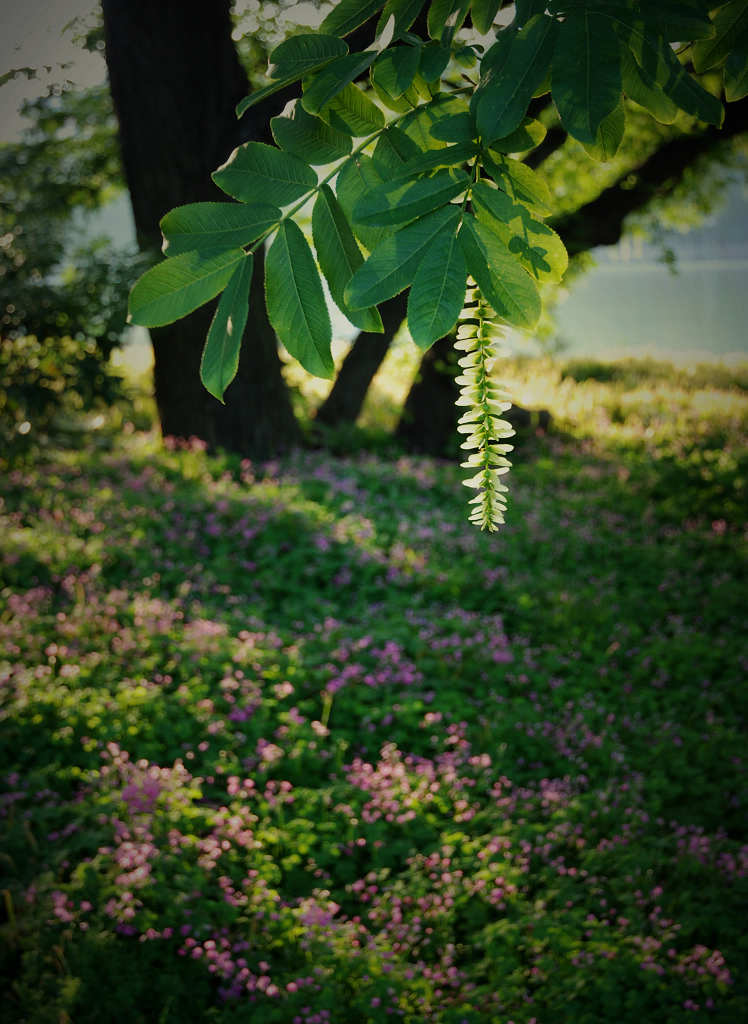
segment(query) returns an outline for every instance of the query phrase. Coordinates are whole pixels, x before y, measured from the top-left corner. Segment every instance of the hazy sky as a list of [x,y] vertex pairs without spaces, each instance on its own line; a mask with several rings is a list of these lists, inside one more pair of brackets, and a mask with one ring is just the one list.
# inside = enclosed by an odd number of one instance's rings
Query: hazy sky
[[[70,79],[82,86],[103,81],[106,72],[103,56],[88,53],[72,42],[71,32],[63,33],[63,27],[74,18],[89,13],[95,5],[91,0],[0,0],[0,76],[13,68],[30,67],[39,69],[38,78],[28,81],[24,78],[8,82],[0,88],[0,141],[11,141],[16,137],[23,123],[18,113],[19,106],[23,101],[44,94],[48,85]],[[72,66],[65,71],[59,65],[72,61]],[[45,66],[51,66],[49,74],[43,70]]]

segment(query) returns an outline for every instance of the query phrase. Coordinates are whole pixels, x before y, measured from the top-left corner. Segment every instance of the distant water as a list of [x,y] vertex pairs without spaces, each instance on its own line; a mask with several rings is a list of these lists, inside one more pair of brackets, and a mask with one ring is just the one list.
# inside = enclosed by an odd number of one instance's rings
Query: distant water
[[605,263],[593,268],[575,281],[568,295],[557,307],[556,316],[559,335],[569,344],[565,351],[572,355],[595,355],[611,358],[625,355],[667,358],[680,362],[721,359],[730,360],[748,359],[748,259],[723,259],[706,261],[679,261],[676,275],[660,262]]
[[[625,239],[617,248],[598,250],[599,264],[573,281],[568,294],[554,310],[559,335],[566,343],[564,354],[615,358],[625,356],[651,357],[689,363],[719,359],[731,361],[748,359],[748,204],[742,187],[734,187],[725,208],[707,224],[684,235],[673,233],[668,239],[678,258],[675,275],[657,259],[654,247]],[[84,237],[107,233],[120,245],[134,245],[134,227],[129,200],[123,196],[77,225]],[[336,337],[349,339],[356,332],[342,317],[333,316]],[[133,330],[129,340],[137,345],[148,341],[144,330]],[[516,338],[511,348],[526,349],[526,339]]]

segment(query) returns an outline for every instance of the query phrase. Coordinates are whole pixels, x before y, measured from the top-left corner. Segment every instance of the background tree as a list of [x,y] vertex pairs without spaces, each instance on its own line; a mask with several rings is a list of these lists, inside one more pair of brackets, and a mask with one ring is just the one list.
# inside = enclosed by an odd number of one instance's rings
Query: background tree
[[[102,0],[109,83],[118,120],[122,160],[133,207],[138,243],[142,251],[155,258],[160,248],[159,220],[170,207],[198,200],[215,200],[220,196],[209,176],[235,146],[251,137],[267,138],[269,116],[280,99],[239,124],[233,110],[248,89],[248,81],[232,40],[231,4],[226,0],[208,4],[195,0],[167,0],[158,4],[132,4],[124,0]],[[212,310],[203,309],[184,322],[153,331],[155,396],[164,433],[184,437],[197,435],[211,444],[247,455],[264,457],[297,441],[299,434],[282,376],[275,338],[265,316],[259,275],[252,297],[253,312],[237,377],[226,405],[222,405],[199,384],[200,358]]]

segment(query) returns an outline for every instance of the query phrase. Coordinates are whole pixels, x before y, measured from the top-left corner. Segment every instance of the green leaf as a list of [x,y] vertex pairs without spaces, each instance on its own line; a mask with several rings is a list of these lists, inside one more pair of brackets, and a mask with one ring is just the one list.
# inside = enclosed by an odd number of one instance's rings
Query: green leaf
[[491,70],[480,88],[474,107],[478,132],[485,142],[508,135],[520,125],[536,90],[545,79],[553,54],[557,23],[546,15],[536,15],[514,38],[506,60],[498,70]]
[[469,112],[460,112],[436,122],[431,129],[431,136],[437,140],[450,143],[469,142],[475,139],[477,134],[474,119]]
[[265,285],[268,319],[287,350],[306,370],[314,375],[330,379],[334,373],[334,365],[331,353],[331,324],[318,271],[308,244],[300,228],[292,221],[284,220],[265,258]]
[[359,310],[351,310],[345,301],[344,295],[345,289],[353,274],[363,263],[363,258],[344,213],[329,186],[323,185],[314,206],[312,221],[313,239],[320,266],[329,286],[332,298],[345,316],[362,331],[382,333],[383,329],[381,318],[376,307]]
[[709,19],[708,12],[709,3],[703,4],[698,0],[694,4],[693,0],[658,0],[655,4],[643,5],[642,16],[669,42],[682,42],[709,38],[715,35],[714,27]]
[[286,79],[275,81],[265,87],[255,90],[237,104],[235,110],[237,118],[242,117],[245,112],[253,106],[298,80],[297,76],[291,76]]
[[492,149],[501,153],[521,153],[534,148],[542,142],[546,134],[546,128],[540,121],[530,118],[525,118],[521,125],[506,137],[494,140],[491,144]]
[[454,230],[460,218],[460,208],[448,205],[423,217],[384,239],[355,273],[346,290],[346,300],[351,307],[360,308],[375,305],[397,294],[410,285],[424,256],[442,233]]
[[479,33],[484,35],[488,33],[492,26],[501,5],[501,0],[473,0],[471,7],[471,17],[474,26]]
[[208,333],[201,360],[200,376],[205,389],[222,403],[225,390],[237,374],[241,343],[248,316],[249,306],[249,296],[253,267],[253,258],[250,253],[235,269],[222,295]]
[[386,183],[360,200],[353,210],[353,222],[377,226],[395,225],[416,219],[436,209],[466,190],[470,178],[463,172],[458,173],[442,170],[430,177],[403,181],[399,179]]
[[[346,163],[337,178],[336,187],[337,198],[349,222],[353,221],[353,210],[358,201],[374,189],[382,185],[384,180],[369,156],[360,155],[355,159]],[[377,247],[391,232],[385,228],[376,228],[354,224],[354,234],[369,251]]]
[[638,63],[645,73],[656,81],[660,87],[680,109],[708,123],[721,125],[724,113],[721,102],[707,91],[686,71],[669,45],[651,32],[640,22],[634,22],[621,31]]
[[497,316],[514,326],[530,330],[537,322],[541,311],[541,304],[536,285],[522,267],[516,256],[511,253],[500,237],[485,224],[466,214],[459,237],[463,248],[468,272],[473,277],[487,302],[492,306]]
[[384,114],[357,85],[350,83],[323,109],[322,114],[335,129],[356,137],[367,136],[377,131],[385,125]]
[[411,139],[396,126],[390,126],[380,135],[372,154],[372,159],[375,166],[384,179],[399,176],[403,173],[403,169],[408,162],[419,158],[419,149]]
[[371,74],[374,81],[388,96],[397,99],[410,88],[419,69],[420,57],[419,49],[412,46],[396,46],[381,53],[372,67]]
[[318,32],[295,35],[285,40],[272,51],[270,58],[270,78],[287,78],[291,76],[297,79],[348,53],[348,45],[335,35],[329,35]]
[[345,36],[375,15],[384,5],[384,0],[340,0],[327,15],[320,25],[320,32],[341,36]]
[[748,53],[735,52],[729,56],[725,66],[725,96],[728,102],[738,101],[748,95]]
[[424,6],[425,0],[387,0],[377,27],[377,35],[379,35],[392,16],[395,18],[393,41],[398,40],[411,26]]
[[600,123],[617,107],[621,92],[620,49],[618,40],[610,21],[601,14],[575,10],[570,12],[560,27],[552,65],[552,95],[565,129],[580,142],[595,143]]
[[547,4],[547,0],[516,0],[515,5],[515,21],[520,26],[526,24],[534,15],[545,12]]
[[585,150],[592,159],[602,162],[611,161],[616,154],[622,142],[625,130],[625,110],[622,96],[617,107],[599,125],[595,144],[582,143]]
[[524,205],[513,201],[506,193],[491,187],[486,182],[479,182],[474,186],[472,194],[478,219],[487,223],[506,245],[510,252],[518,257],[529,274],[539,281],[560,282],[568,266],[568,255],[561,239],[553,229],[533,217]]
[[277,206],[284,206],[298,199],[317,185],[317,176],[309,166],[294,156],[263,143],[249,142],[235,149],[225,164],[212,174],[213,181],[225,192],[244,202],[254,202],[258,197]]
[[366,51],[362,53],[353,53],[335,60],[303,83],[304,89],[302,99],[303,107],[311,114],[318,114],[351,83],[368,69],[377,56],[377,51]]
[[147,327],[156,327],[171,323],[185,316],[213,298],[226,286],[237,264],[247,258],[242,249],[216,251],[192,251],[168,258],[149,270],[135,283],[129,297],[129,319],[132,323]]
[[692,47],[692,57],[694,69],[698,73],[702,73],[723,63],[738,43],[744,41],[744,36],[748,35],[748,4],[743,0],[733,0],[717,10],[714,20],[715,33],[713,37],[697,41]]
[[164,250],[170,257],[193,250],[205,250],[234,249],[250,243],[268,231],[281,219],[280,209],[264,203],[245,204],[205,202],[184,205],[173,209],[162,218],[160,225],[165,242]]
[[453,30],[458,27],[457,19],[462,12],[460,23],[464,19],[469,5],[461,0],[432,0],[427,17],[427,27],[429,35],[432,39],[440,40],[448,23]]
[[429,103],[423,104],[406,116],[400,122],[400,127],[416,144],[420,149],[425,151],[434,148],[438,145],[431,134],[431,130],[437,122],[455,113],[462,112],[468,109],[467,103],[462,96],[446,94],[441,96]]
[[483,167],[493,178],[499,187],[514,199],[544,214],[549,213],[552,205],[551,195],[543,178],[535,171],[520,161],[498,154],[484,157]]
[[352,147],[350,135],[339,131],[327,124],[320,118],[307,113],[299,101],[295,105],[292,117],[276,117],[271,119],[270,125],[273,136],[278,146],[312,165],[328,164],[349,155]]
[[408,328],[415,343],[422,349],[427,349],[436,341],[450,332],[456,323],[464,304],[467,272],[462,248],[458,241],[456,231],[442,232],[427,252],[416,272],[408,298],[407,313]]
[[647,73],[637,62],[626,45],[622,43],[621,54],[621,66],[623,90],[628,98],[648,110],[657,121],[663,124],[673,124],[678,112],[678,107],[663,91],[652,76]]
[[424,174],[432,170],[445,167],[454,167],[464,163],[469,160],[480,152],[480,147],[475,143],[459,143],[422,153],[407,162],[403,169],[403,173],[411,175]]
[[498,31],[496,40],[484,54],[481,64],[481,75],[483,80],[487,79],[489,72],[500,72],[508,59],[519,30],[517,25],[513,24]]
[[428,84],[439,79],[449,63],[451,52],[449,47],[443,46],[438,41],[430,41],[421,48],[420,55],[420,74]]

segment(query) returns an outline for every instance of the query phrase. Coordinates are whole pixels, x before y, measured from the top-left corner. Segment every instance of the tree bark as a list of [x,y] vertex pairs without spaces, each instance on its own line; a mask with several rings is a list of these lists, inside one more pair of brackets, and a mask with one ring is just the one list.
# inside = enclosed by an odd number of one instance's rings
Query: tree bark
[[[285,100],[278,97],[271,108],[236,121],[234,105],[247,94],[249,86],[231,38],[230,0],[160,0],[156,3],[134,3],[129,0],[102,0],[109,82],[119,123],[122,159],[133,208],[138,243],[143,252],[158,253],[160,246],[159,219],[172,207],[187,203],[228,199],[212,183],[210,175],[239,143],[266,133],[270,113],[276,113]],[[299,432],[282,375],[275,336],[266,319],[262,286],[262,259],[256,261],[251,298],[252,315],[244,337],[238,374],[222,405],[205,391],[199,380],[200,359],[214,304],[175,324],[152,331],[156,399],[163,433],[184,438],[197,435],[211,446],[262,459],[298,442]]]
[[394,436],[409,450],[437,456],[449,455],[450,446],[456,450],[456,426],[458,414],[455,404],[458,392],[455,380],[457,365],[452,335],[437,341],[423,356],[416,378],[409,391]]
[[384,334],[362,332],[355,338],[356,358],[345,358],[329,394],[316,413],[316,422],[330,427],[342,423],[354,423],[359,414],[369,387],[386,354],[392,339],[406,317],[407,299],[405,292],[381,304],[380,311],[384,328]]

